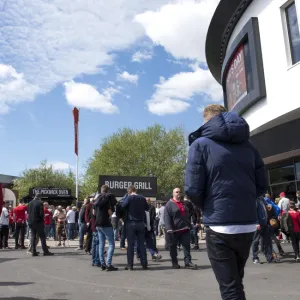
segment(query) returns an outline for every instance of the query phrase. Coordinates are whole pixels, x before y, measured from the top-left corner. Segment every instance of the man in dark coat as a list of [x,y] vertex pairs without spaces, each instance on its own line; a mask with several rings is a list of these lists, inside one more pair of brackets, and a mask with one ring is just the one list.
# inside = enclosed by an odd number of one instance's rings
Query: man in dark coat
[[243,285],[244,267],[248,258],[253,237],[257,224],[256,199],[267,191],[267,179],[264,164],[258,152],[249,140],[250,136],[249,126],[246,121],[235,113],[226,111],[223,106],[214,104],[206,107],[203,114],[205,124],[189,136],[189,142],[190,146],[186,168],[185,181],[185,192],[192,202],[203,211],[203,222],[206,227],[207,241],[207,250],[210,261],[219,285],[223,300],[246,299]]
[[38,252],[36,250],[36,241],[37,233],[40,238],[43,251],[43,255],[46,256],[54,255],[53,253],[49,252],[48,248],[46,244],[46,240],[44,228],[44,208],[43,203],[40,198],[41,196],[40,194],[36,194],[35,198],[28,204],[28,208],[27,209],[29,217],[28,218],[28,222],[31,232],[32,257],[33,256],[38,256]]

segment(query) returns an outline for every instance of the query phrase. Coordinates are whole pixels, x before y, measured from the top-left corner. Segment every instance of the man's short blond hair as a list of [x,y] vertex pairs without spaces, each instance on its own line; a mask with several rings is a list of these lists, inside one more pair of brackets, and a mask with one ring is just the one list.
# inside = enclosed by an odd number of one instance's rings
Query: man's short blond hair
[[222,113],[227,112],[226,108],[224,106],[216,104],[213,104],[206,106],[203,112],[203,116],[205,124],[207,122],[214,117]]

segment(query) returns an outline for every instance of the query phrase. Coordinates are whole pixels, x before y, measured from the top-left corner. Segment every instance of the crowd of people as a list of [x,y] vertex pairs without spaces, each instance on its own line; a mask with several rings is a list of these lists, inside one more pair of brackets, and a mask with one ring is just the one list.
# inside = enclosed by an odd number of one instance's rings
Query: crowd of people
[[[189,135],[189,149],[185,172],[184,193],[184,202],[179,188],[174,188],[172,198],[156,212],[152,204],[141,195],[138,195],[134,186],[128,187],[128,192],[119,203],[106,185],[100,187],[95,197],[86,200],[80,211],[76,214],[76,208],[65,211],[59,206],[51,217],[38,195],[28,204],[28,223],[31,234],[31,242],[28,250],[37,257],[36,244],[38,236],[41,241],[44,255],[52,255],[46,244],[45,227],[50,233],[52,221],[56,222],[56,236],[60,245],[68,238],[72,238],[77,234],[76,215],[78,215],[79,250],[85,250],[86,254],[91,254],[92,265],[107,271],[118,271],[112,262],[118,232],[117,225],[120,221],[120,247],[127,250],[127,270],[133,270],[135,253],[143,269],[148,269],[147,248],[153,260],[160,260],[161,256],[156,247],[155,233],[165,236],[165,249],[169,251],[173,269],[179,269],[177,248],[182,246],[184,255],[184,266],[189,269],[197,269],[191,258],[191,239],[196,250],[198,246],[198,231],[204,228],[206,235],[206,247],[209,260],[218,283],[223,300],[237,300],[246,299],[243,282],[245,266],[252,246],[254,263],[260,263],[258,255],[260,245],[268,263],[278,263],[279,257],[285,255],[280,239],[285,243],[291,241],[296,262],[300,261],[299,247],[300,235],[300,191],[295,201],[290,200],[281,192],[279,202],[273,201],[269,194],[265,194],[268,189],[268,178],[264,163],[259,153],[251,143],[249,126],[246,121],[234,112],[229,112],[221,105],[214,104],[206,107],[203,112],[204,125]],[[18,237],[25,232],[24,210],[21,202],[14,213],[16,247],[25,248],[22,238]],[[0,217],[0,237],[1,247],[8,248],[9,219],[8,204],[5,204]],[[273,246],[272,241],[277,245],[278,255]],[[48,228],[44,220],[48,217]],[[108,244],[107,253],[105,249],[106,240]],[[124,247],[127,238],[127,248]]]

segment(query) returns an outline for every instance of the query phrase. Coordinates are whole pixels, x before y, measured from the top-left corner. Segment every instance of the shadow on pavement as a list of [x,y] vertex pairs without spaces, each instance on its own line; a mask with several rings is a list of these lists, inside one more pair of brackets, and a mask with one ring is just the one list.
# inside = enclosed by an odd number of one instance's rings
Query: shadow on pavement
[[18,258],[0,258],[0,263],[2,263],[15,260]]
[[0,287],[7,286],[21,286],[25,285],[34,284],[34,282],[1,282],[0,280]]
[[[2,299],[3,300],[40,300],[42,299],[30,297],[6,297],[4,298],[0,297],[0,300]],[[55,298],[49,298],[45,299],[42,300],[68,300],[69,299]]]

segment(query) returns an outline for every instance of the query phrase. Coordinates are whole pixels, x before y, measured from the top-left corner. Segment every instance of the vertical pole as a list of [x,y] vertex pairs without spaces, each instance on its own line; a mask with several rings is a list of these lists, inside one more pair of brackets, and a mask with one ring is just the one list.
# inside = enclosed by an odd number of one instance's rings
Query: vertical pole
[[78,199],[79,191],[79,177],[78,173],[79,163],[79,158],[77,154],[76,156],[76,207],[78,207],[78,201],[79,197]]

